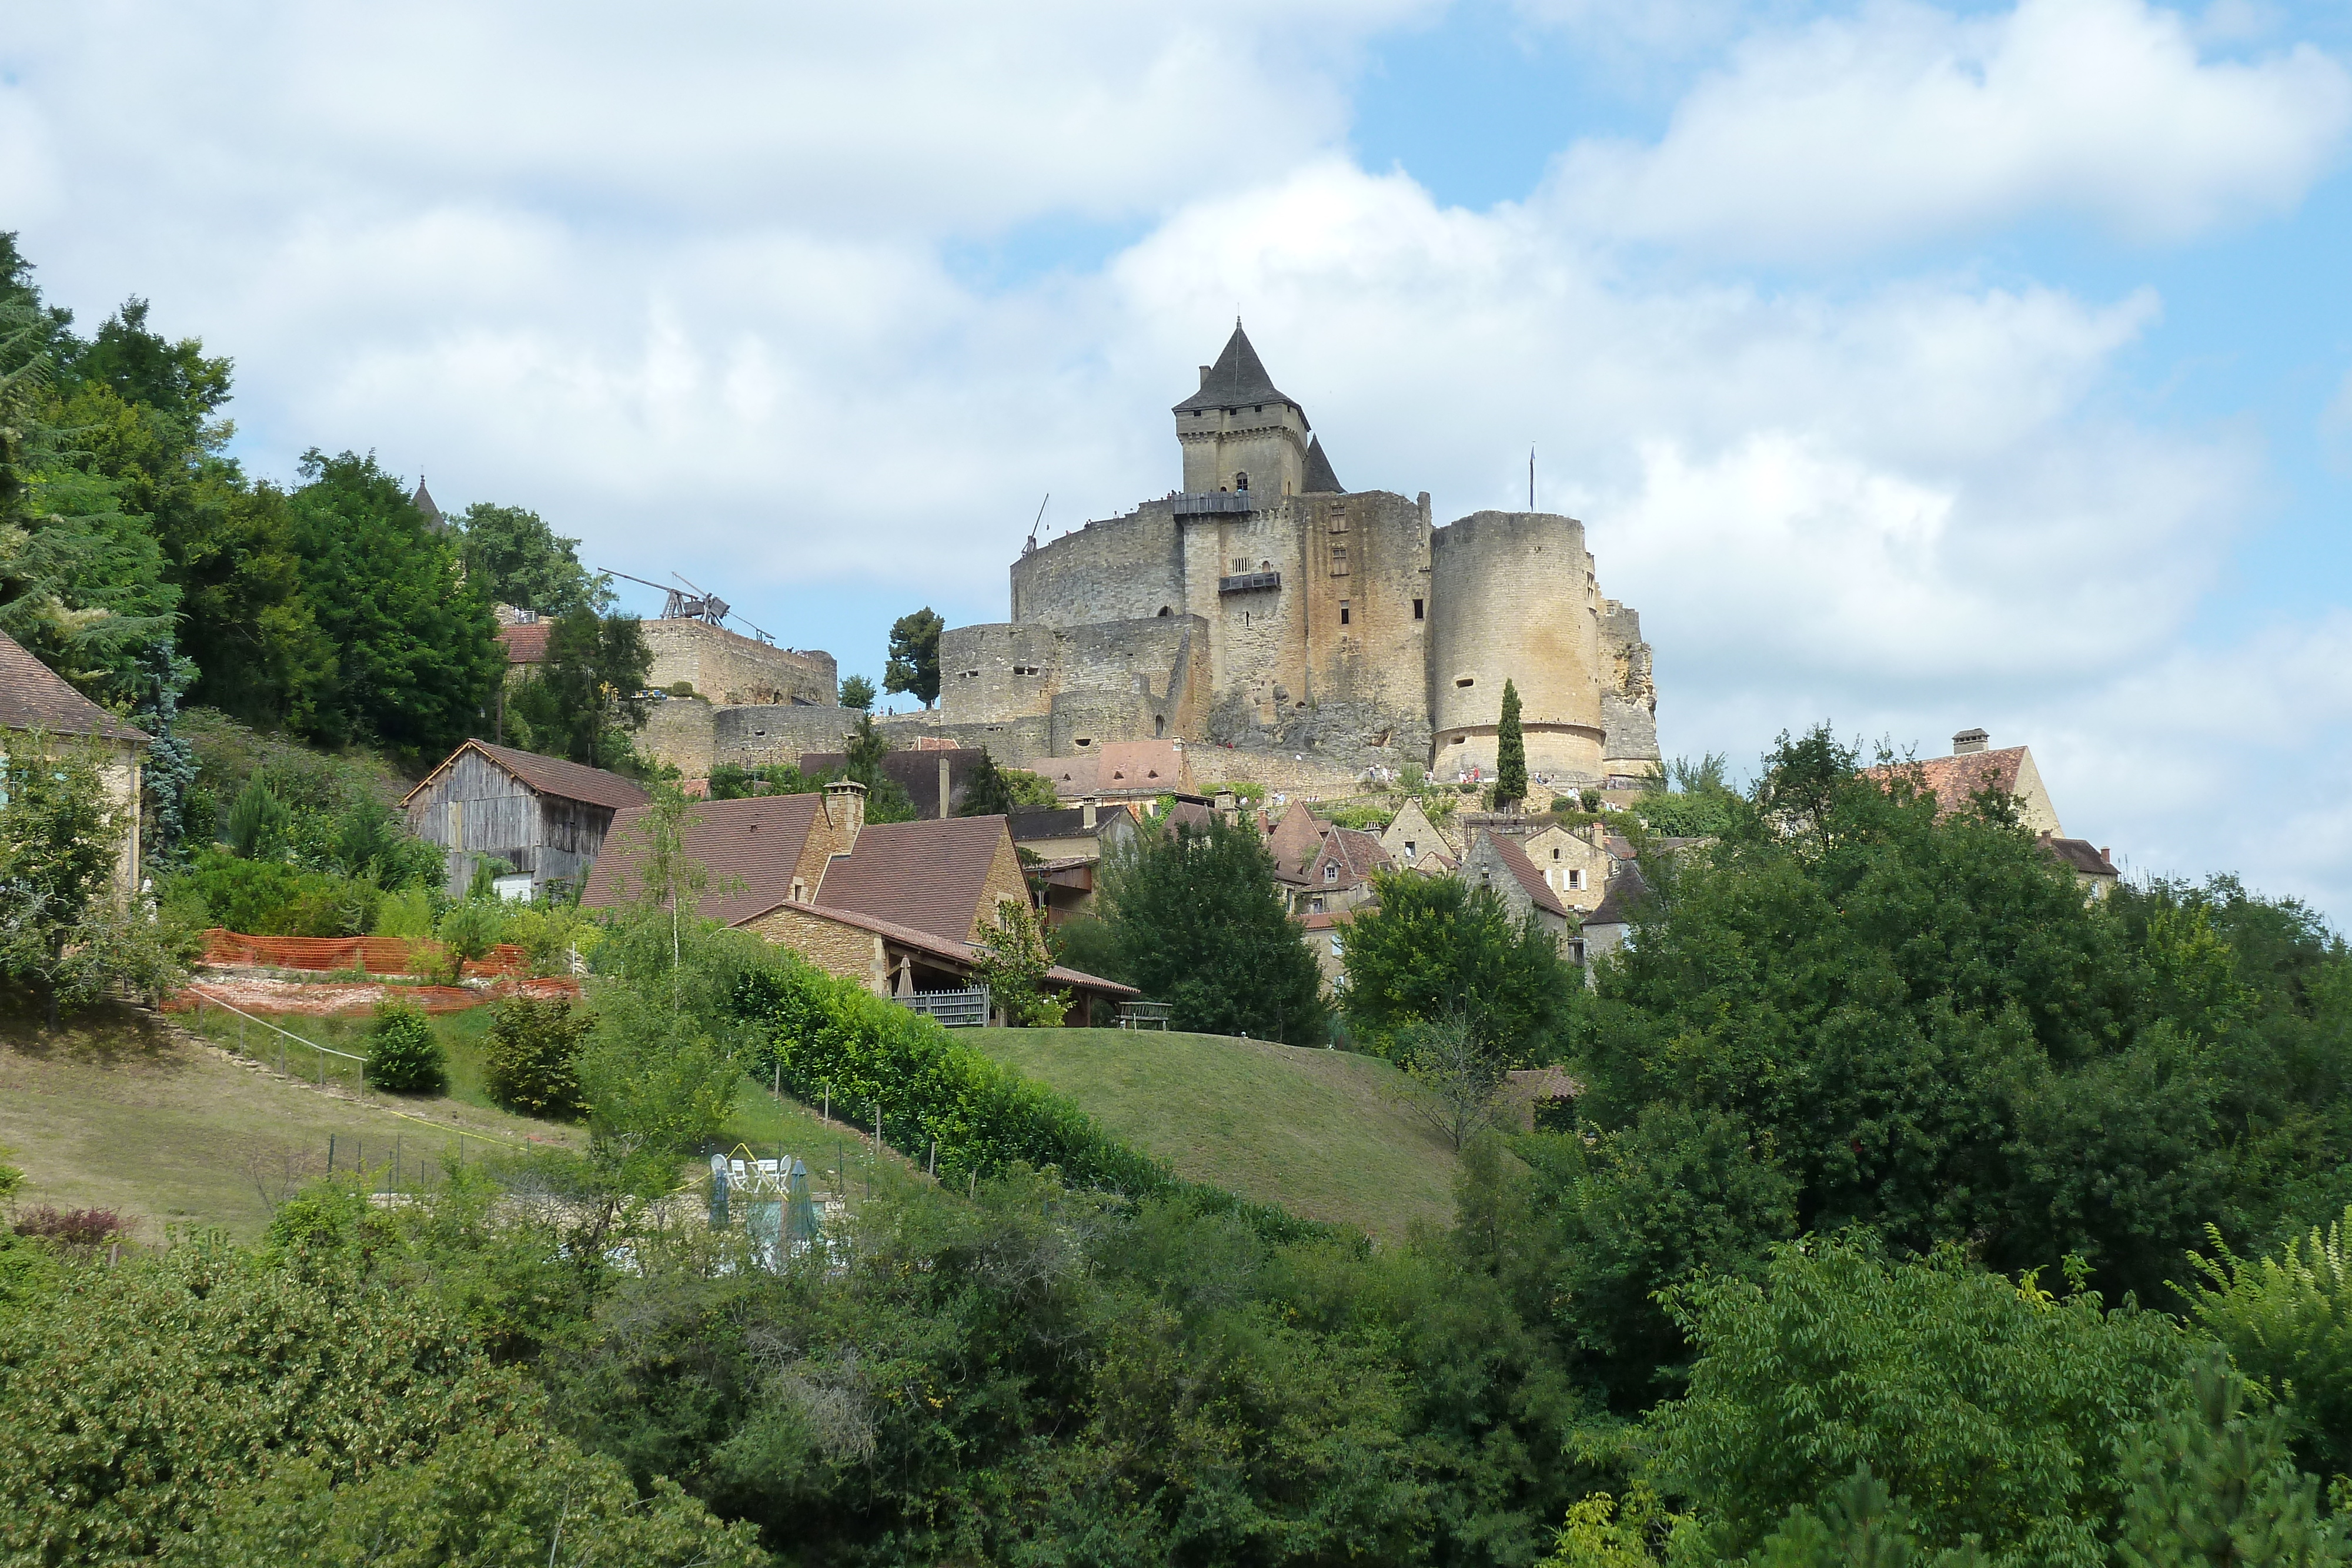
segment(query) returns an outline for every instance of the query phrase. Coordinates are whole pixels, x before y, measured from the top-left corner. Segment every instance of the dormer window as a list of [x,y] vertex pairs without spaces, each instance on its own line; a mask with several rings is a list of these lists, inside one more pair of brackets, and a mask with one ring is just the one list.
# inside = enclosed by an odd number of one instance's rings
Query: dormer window
[[1327,862],[1324,868],[1324,879],[1327,883],[1335,883],[1339,876],[1339,866],[1334,862]]

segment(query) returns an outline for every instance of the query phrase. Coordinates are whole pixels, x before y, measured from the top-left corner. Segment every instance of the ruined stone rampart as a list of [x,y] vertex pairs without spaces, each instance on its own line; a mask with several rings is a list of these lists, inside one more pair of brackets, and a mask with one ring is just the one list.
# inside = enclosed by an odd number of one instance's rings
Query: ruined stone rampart
[[681,681],[690,684],[695,694],[719,704],[793,704],[830,706],[837,700],[837,664],[830,653],[775,647],[696,619],[646,620],[639,622],[653,660],[648,685],[664,690]]

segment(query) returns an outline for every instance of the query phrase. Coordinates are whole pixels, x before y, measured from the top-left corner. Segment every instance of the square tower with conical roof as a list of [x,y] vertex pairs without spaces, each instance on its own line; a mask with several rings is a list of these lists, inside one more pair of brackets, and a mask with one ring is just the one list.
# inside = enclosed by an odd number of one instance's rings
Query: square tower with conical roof
[[1172,409],[1182,454],[1182,488],[1187,493],[1249,491],[1276,497],[1299,493],[1306,486],[1310,427],[1301,406],[1275,387],[1237,319],[1234,330],[1214,364],[1202,367],[1200,390]]

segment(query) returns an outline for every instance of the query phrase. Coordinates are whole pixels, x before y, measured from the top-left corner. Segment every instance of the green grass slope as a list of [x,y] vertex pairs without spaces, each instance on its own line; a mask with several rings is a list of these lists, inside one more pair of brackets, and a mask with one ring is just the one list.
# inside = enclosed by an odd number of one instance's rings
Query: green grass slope
[[[275,1038],[248,1024],[240,1059],[236,1019],[217,1010],[165,1022],[138,1009],[106,1007],[70,1019],[53,1036],[27,1015],[0,1016],[0,1149],[28,1176],[20,1204],[110,1207],[135,1220],[135,1239],[160,1246],[173,1226],[218,1227],[248,1240],[266,1227],[274,1204],[305,1178],[324,1173],[331,1136],[339,1171],[362,1160],[387,1188],[396,1149],[407,1181],[461,1145],[469,1161],[536,1146],[583,1144],[582,1129],[499,1112],[482,1090],[488,1007],[432,1020],[449,1057],[452,1092],[446,1096],[351,1095],[340,1088],[320,1091],[304,1071],[278,1074]],[[866,1137],[747,1079],[739,1091],[723,1144],[803,1158],[821,1190],[840,1193],[855,1210],[868,1192],[889,1197],[924,1179],[914,1165],[887,1149],[877,1162]],[[292,1017],[276,1021],[331,1050],[363,1051],[365,1021]],[[290,1048],[289,1069],[316,1054]]]
[[1452,1148],[1409,1108],[1410,1081],[1386,1062],[1349,1053],[1206,1035],[1108,1030],[988,1030],[968,1031],[961,1037],[1014,1070],[1068,1095],[1113,1133],[1171,1164],[1178,1175],[1284,1207],[1302,1217],[1357,1228],[1384,1241],[1402,1240],[1417,1219],[1442,1225],[1451,1218],[1457,1159]]

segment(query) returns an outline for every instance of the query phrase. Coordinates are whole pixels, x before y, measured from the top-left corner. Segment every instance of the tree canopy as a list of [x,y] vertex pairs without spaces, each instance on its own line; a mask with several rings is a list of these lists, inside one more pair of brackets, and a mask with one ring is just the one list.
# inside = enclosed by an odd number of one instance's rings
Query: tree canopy
[[944,619],[928,607],[901,617],[891,627],[884,683],[886,692],[911,694],[928,708],[935,703],[940,691],[940,640],[945,628]]

